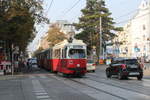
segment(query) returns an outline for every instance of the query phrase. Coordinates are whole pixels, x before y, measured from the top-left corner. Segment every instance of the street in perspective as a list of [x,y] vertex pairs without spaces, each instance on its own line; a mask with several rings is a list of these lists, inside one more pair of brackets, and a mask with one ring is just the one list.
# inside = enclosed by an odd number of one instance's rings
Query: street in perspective
[[0,0],[0,100],[150,100],[150,0],[75,0]]

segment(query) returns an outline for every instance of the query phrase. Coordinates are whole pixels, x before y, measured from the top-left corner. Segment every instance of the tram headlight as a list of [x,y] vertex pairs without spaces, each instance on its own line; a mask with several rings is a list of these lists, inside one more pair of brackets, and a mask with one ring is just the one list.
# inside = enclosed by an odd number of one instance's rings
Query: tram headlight
[[77,64],[77,67],[80,67],[80,64]]

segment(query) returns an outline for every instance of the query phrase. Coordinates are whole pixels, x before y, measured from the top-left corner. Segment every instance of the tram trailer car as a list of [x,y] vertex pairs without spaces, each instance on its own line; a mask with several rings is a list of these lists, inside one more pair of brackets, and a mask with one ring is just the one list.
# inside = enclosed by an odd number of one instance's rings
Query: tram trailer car
[[45,69],[53,71],[52,70],[52,66],[51,62],[52,64],[51,55],[52,55],[51,52],[52,54],[52,49],[50,48],[45,50],[44,50],[39,53],[36,54],[37,62],[38,62],[38,66]]

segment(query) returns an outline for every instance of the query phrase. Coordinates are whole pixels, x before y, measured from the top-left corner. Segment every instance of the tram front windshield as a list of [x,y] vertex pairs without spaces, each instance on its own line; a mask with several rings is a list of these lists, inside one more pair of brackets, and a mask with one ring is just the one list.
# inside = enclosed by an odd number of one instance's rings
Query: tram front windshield
[[85,50],[83,49],[70,49],[69,52],[69,57],[73,59],[85,58],[87,56],[85,54]]

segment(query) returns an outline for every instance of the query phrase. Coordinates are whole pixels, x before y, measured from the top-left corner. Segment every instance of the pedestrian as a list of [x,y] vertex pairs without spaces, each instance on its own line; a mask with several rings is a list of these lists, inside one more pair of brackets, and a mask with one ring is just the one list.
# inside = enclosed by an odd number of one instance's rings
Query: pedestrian
[[27,71],[30,71],[31,66],[31,62],[29,58],[27,61]]
[[142,68],[146,69],[146,67],[144,65],[144,58],[142,56],[141,58],[140,61],[141,59],[141,64]]

